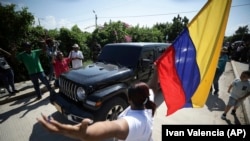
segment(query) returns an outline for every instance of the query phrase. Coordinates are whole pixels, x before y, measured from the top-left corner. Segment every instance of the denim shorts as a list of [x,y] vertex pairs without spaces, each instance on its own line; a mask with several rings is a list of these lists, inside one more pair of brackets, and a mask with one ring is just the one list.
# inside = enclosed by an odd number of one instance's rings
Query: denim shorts
[[237,100],[230,96],[229,99],[228,104],[226,105],[230,106],[234,106],[238,107],[241,103],[241,101],[237,102]]

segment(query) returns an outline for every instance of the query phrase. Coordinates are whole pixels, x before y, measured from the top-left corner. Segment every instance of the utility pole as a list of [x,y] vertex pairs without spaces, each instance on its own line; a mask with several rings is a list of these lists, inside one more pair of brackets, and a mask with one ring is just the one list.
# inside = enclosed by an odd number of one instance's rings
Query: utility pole
[[95,14],[95,26],[97,30],[97,15],[95,11],[93,9],[93,13]]
[[39,26],[41,26],[40,21],[40,20],[44,20],[44,18],[38,18],[38,22]]
[[38,18],[39,26],[41,26],[40,23],[40,18]]

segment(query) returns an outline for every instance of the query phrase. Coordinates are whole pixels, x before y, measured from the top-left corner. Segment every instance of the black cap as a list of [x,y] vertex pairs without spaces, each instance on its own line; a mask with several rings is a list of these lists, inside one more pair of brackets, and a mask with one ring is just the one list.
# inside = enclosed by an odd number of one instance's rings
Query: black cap
[[47,38],[45,42],[47,43],[45,44],[53,43],[53,39],[49,38],[48,39]]
[[24,48],[29,47],[31,47],[31,43],[29,42],[24,42],[24,44],[23,42],[21,46]]

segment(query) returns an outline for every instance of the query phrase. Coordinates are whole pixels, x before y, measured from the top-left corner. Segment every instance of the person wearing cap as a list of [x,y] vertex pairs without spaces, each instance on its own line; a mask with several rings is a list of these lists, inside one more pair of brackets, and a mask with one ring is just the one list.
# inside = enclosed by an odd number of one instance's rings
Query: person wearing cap
[[48,80],[47,79],[40,61],[39,56],[44,52],[46,52],[46,48],[41,49],[37,49],[33,50],[31,48],[32,46],[30,42],[23,42],[21,46],[24,50],[24,51],[17,54],[16,57],[16,58],[24,64],[28,72],[30,78],[32,82],[37,96],[37,100],[41,99],[42,97],[42,96],[39,84],[39,80],[45,85],[50,92],[50,94],[53,94],[54,90],[51,87]]
[[225,70],[226,66],[226,64],[228,61],[229,60],[228,56],[227,52],[228,54],[228,51],[226,47],[223,47],[221,51],[220,56],[218,62],[218,63],[215,74],[213,81],[214,93],[212,94],[217,95],[218,95],[219,89],[219,80],[221,76]]
[[69,57],[72,61],[71,60],[72,66],[72,68],[75,69],[79,68],[83,66],[83,61],[84,57],[82,51],[79,50],[80,48],[78,44],[74,44],[72,47],[73,49],[69,54],[68,59]]

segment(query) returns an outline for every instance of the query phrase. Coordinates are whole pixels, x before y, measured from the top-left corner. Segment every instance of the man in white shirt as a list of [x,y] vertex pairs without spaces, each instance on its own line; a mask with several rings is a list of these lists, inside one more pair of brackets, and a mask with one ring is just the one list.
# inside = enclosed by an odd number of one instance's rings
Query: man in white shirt
[[71,47],[74,49],[70,52],[68,57],[72,60],[72,68],[74,69],[79,68],[83,66],[83,61],[84,57],[82,51],[79,50],[80,48],[78,44],[75,44]]

